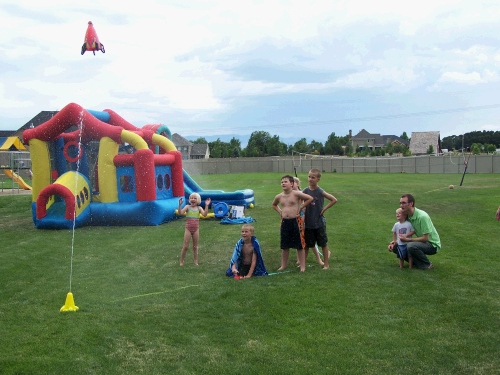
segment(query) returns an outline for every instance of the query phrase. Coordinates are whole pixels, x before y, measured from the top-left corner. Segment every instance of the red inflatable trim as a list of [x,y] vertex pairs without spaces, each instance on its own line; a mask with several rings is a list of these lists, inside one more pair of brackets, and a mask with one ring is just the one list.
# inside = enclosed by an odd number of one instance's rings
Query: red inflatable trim
[[42,219],[47,215],[46,206],[49,200],[52,195],[57,195],[61,196],[64,200],[66,205],[65,218],[68,220],[73,220],[75,217],[75,198],[71,192],[66,186],[59,184],[52,184],[44,188],[40,193],[37,199],[36,206],[36,215],[37,219]]

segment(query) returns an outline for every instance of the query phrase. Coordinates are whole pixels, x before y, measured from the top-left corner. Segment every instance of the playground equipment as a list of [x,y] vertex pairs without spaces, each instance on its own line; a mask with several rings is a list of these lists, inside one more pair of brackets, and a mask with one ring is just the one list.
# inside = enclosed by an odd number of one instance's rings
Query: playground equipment
[[223,191],[203,190],[182,168],[182,156],[168,137],[170,132],[165,125],[147,125],[137,128],[109,109],[102,112],[86,110],[77,104],[71,102],[49,120],[35,128],[23,131],[24,143],[29,144],[32,172],[32,210],[34,222],[37,228],[49,228],[53,229],[78,227],[88,225],[108,226],[113,225],[158,225],[177,218],[175,213],[180,197],[188,198],[193,191],[199,192],[203,199],[210,197],[213,204],[220,202],[248,206],[255,204],[253,190],[247,189],[228,193]]
[[12,178],[15,182],[19,184],[20,188],[24,189],[25,190],[31,190],[31,186],[26,183],[23,178],[9,169],[4,169],[4,172],[7,177]]
[[3,149],[0,153],[0,190],[3,192],[6,188],[13,194],[31,190],[31,187],[25,178],[31,178],[31,162],[29,152],[24,147],[18,137],[8,137],[16,140],[15,142],[11,141],[10,144],[18,143],[23,147],[16,147],[24,149],[24,151],[16,150],[12,148]]

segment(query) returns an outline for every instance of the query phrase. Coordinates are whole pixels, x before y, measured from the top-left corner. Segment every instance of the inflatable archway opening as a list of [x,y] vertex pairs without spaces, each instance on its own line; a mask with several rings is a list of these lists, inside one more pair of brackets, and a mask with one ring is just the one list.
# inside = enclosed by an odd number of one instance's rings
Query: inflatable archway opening
[[[56,206],[65,205],[64,216],[65,220],[73,220],[88,208],[91,201],[91,190],[90,185],[86,177],[78,172],[70,171],[61,176],[52,184],[41,190],[36,202],[36,218],[39,219],[46,217],[52,206],[54,212]],[[62,200],[51,199],[55,196],[60,196]]]

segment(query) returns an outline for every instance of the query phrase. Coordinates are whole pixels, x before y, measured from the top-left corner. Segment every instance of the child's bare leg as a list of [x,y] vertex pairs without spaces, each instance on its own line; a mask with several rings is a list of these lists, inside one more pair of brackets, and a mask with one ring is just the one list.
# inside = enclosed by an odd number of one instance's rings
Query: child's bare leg
[[299,258],[300,271],[303,272],[305,272],[306,267],[305,254],[305,250],[303,249],[297,249],[297,251]]
[[198,265],[198,246],[193,246],[193,251],[194,263],[197,267]]
[[329,259],[331,254],[328,248],[328,246],[324,246],[326,247],[322,247],[323,254],[324,258],[324,264],[323,269],[325,270],[329,268]]
[[413,268],[413,258],[410,256],[408,256],[409,268]]
[[279,271],[283,270],[286,268],[289,256],[289,249],[282,249],[282,256],[281,267],[277,270]]
[[181,251],[180,264],[180,266],[183,266],[184,264],[186,253],[187,249],[183,247]]
[[312,250],[316,258],[317,263],[321,265],[324,265],[324,263],[321,259],[318,249],[315,247],[313,247]]
[[404,268],[404,259],[400,258],[399,261],[399,266],[400,268]]
[[199,230],[197,230],[193,235],[193,250],[194,264],[197,265],[198,265],[198,248],[199,234]]
[[297,250],[297,259],[296,264],[299,265],[300,265],[299,254],[299,250]]
[[184,264],[186,254],[189,244],[191,236],[190,232],[187,230],[185,230],[184,238],[183,242],[183,246],[181,251],[180,262],[180,266],[183,266]]

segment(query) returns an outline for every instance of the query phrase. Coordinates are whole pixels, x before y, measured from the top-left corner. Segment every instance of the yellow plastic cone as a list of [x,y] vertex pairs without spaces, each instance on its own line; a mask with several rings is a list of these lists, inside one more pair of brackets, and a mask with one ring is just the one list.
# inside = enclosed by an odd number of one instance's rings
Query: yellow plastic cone
[[80,309],[76,306],[75,305],[73,295],[70,291],[66,296],[66,300],[64,305],[60,310],[61,312],[72,311],[77,311]]

